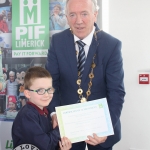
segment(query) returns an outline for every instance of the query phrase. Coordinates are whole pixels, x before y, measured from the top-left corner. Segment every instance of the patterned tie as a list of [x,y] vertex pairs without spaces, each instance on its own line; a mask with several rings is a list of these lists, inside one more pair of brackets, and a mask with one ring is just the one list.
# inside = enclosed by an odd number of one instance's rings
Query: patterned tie
[[86,57],[85,59],[85,55],[84,46],[87,44],[84,43],[80,40],[78,41],[77,42],[79,48],[78,61],[77,68],[78,66],[78,74],[79,78],[81,78],[83,74],[84,67],[85,61]]

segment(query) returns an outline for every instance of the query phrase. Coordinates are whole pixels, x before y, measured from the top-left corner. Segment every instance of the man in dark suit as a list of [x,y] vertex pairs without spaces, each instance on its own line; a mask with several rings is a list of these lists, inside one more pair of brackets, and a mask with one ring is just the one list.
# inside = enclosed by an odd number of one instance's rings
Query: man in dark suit
[[[112,150],[112,146],[120,140],[121,136],[120,116],[124,101],[125,92],[124,90],[123,77],[124,79],[123,65],[121,53],[121,42],[117,39],[99,29],[95,22],[97,17],[98,11],[97,0],[67,0],[66,5],[66,14],[68,22],[70,26],[70,30],[68,29],[60,33],[53,35],[51,42],[46,65],[46,69],[51,73],[53,80],[53,85],[56,90],[54,97],[49,107],[49,109],[52,113],[53,128],[57,125],[57,120],[55,112],[55,106],[59,106],[63,105],[74,104],[80,101],[81,102],[94,100],[106,97],[108,104],[113,126],[114,130],[114,135],[106,137],[98,137],[95,133],[92,138],[92,136],[88,136],[89,141],[74,143],[71,150],[85,150],[85,146],[87,142],[88,150]],[[83,64],[78,65],[83,68],[77,67],[80,59],[85,60]],[[80,50],[84,48],[84,56],[86,56],[81,58]],[[78,47],[78,41],[83,44]],[[84,47],[80,46],[83,45]]]

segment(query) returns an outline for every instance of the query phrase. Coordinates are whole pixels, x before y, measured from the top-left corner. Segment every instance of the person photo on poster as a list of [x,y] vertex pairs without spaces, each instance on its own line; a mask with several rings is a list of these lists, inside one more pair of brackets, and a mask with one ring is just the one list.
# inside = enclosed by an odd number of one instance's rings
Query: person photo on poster
[[6,118],[9,119],[13,119],[13,121],[16,116],[18,112],[17,109],[17,100],[15,96],[8,95],[10,96],[5,96],[7,97],[6,100],[6,109],[4,113],[5,116],[6,114]]
[[8,6],[12,5],[12,0],[0,0],[0,7]]
[[54,2],[50,2],[50,16],[49,21],[50,31],[51,35],[55,33],[59,32],[66,29],[67,27],[68,29],[68,25],[65,13],[64,7],[65,3],[64,2],[60,2],[56,1]]
[[11,33],[11,28],[12,24],[11,21],[12,23],[11,18],[12,20],[11,13],[11,6],[6,6],[8,7],[0,7],[0,33]]
[[17,101],[15,96],[8,96],[7,104],[7,108],[6,111],[12,112],[16,112],[17,110],[17,104],[16,106]]

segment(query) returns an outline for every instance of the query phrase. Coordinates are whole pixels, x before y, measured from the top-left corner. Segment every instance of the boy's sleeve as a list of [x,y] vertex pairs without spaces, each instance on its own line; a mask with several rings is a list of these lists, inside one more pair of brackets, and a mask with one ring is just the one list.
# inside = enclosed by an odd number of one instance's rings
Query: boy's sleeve
[[[60,136],[58,127],[52,130],[48,133],[45,133],[41,127],[40,124],[39,120],[38,115],[34,115],[33,112],[29,112],[22,118],[16,119],[13,124],[12,130],[12,134],[13,144],[14,148],[21,144],[17,142],[22,141],[27,144],[31,144],[36,146],[37,147],[42,150],[54,150],[58,145],[58,141],[60,140]],[[48,124],[44,124],[42,123],[43,126],[48,126]]]

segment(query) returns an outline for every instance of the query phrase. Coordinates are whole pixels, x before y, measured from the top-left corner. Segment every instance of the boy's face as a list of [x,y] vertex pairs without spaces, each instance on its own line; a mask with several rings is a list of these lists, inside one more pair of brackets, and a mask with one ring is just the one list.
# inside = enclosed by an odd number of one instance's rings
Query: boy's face
[[[43,110],[43,107],[48,106],[52,99],[53,95],[54,94],[48,94],[46,91],[45,94],[41,95],[40,95],[36,92],[31,91],[27,90],[25,90],[24,93],[25,95],[29,100],[31,102],[37,106],[41,109]],[[45,89],[52,88],[52,78],[36,78],[38,79],[34,79],[32,82],[32,84],[30,88],[28,89],[33,90],[37,90],[43,88]]]

